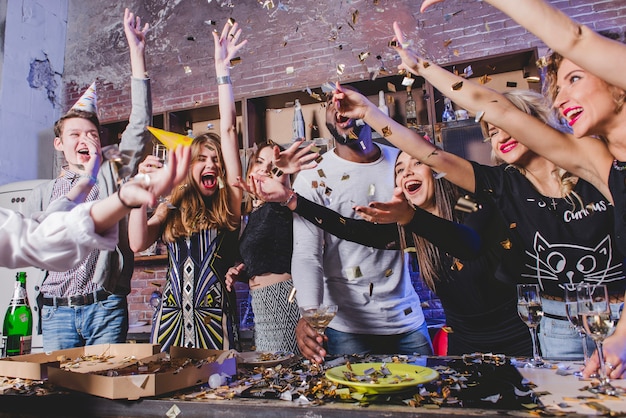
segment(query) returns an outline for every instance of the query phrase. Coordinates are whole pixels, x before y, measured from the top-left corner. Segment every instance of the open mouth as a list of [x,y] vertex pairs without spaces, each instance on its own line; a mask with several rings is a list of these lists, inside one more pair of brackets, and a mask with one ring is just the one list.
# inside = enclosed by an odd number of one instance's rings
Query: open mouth
[[81,149],[77,151],[78,153],[79,154],[87,156],[89,155],[89,150],[87,149]]
[[575,107],[577,108],[570,108],[566,109],[563,113],[564,117],[567,119],[569,126],[571,126],[575,123],[582,113],[583,109],[579,107]]
[[350,125],[351,119],[347,117],[341,115],[337,113],[335,118],[336,120],[337,126],[344,129],[348,127]]
[[217,179],[215,175],[210,173],[206,173],[208,174],[203,174],[201,178],[201,183],[204,188],[212,189],[215,188],[215,187],[217,183]]
[[500,151],[503,153],[507,153],[511,151],[517,146],[517,142],[515,141],[510,141],[500,146]]
[[404,186],[406,190],[410,193],[413,193],[420,189],[422,185],[422,182],[418,181],[408,181],[410,182],[406,182]]

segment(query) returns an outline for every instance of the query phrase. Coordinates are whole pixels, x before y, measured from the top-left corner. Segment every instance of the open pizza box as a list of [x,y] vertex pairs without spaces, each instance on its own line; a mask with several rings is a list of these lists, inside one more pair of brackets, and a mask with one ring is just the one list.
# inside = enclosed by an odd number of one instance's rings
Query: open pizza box
[[105,355],[110,356],[107,363],[115,365],[115,363],[121,361],[126,357],[133,356],[137,359],[148,357],[158,353],[160,346],[151,344],[103,344],[55,351],[48,353],[37,353],[4,358],[0,359],[0,376],[37,380],[42,380],[48,378],[48,367],[50,366],[59,368],[62,362],[89,356],[101,356]]
[[48,378],[51,383],[66,388],[110,399],[127,399],[131,400],[163,394],[205,383],[212,374],[221,374],[232,376],[237,372],[234,351],[226,351],[188,348],[171,346],[170,354],[162,353],[129,359],[136,344],[117,344],[110,347],[115,348],[116,357],[111,362],[93,361],[85,361],[71,367],[55,365],[48,366]]

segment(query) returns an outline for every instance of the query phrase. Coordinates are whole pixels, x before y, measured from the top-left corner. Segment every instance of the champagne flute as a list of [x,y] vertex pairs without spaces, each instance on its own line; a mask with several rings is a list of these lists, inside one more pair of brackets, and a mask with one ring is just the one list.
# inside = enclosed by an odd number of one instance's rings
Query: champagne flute
[[535,284],[517,284],[518,308],[518,314],[528,327],[531,335],[533,350],[533,358],[529,361],[528,365],[532,367],[542,366],[544,362],[539,352],[537,340],[537,328],[543,315],[539,285]]
[[338,308],[337,305],[310,305],[298,307],[302,317],[318,334],[323,336],[325,334],[325,330],[336,314]]
[[584,329],[582,319],[578,314],[578,289],[581,284],[576,284],[570,283],[565,285],[565,307],[566,315],[571,325],[575,328],[582,340],[583,352],[583,364],[586,364],[589,358],[587,343],[587,335]]
[[612,395],[617,393],[616,389],[610,385],[610,379],[606,372],[606,367],[603,350],[603,343],[604,339],[612,334],[615,328],[617,321],[613,316],[610,309],[610,302],[607,289],[605,285],[601,285],[587,284],[578,288],[578,311],[582,319],[583,326],[585,331],[595,342],[598,355],[600,384],[597,388],[598,392]]

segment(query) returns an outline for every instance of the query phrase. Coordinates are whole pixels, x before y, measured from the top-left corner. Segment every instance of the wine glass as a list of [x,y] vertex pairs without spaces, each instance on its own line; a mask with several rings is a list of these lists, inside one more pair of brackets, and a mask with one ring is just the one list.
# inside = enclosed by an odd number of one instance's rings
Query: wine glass
[[537,328],[543,315],[539,285],[535,284],[517,284],[518,310],[518,314],[528,327],[531,335],[533,348],[533,358],[529,361],[528,365],[532,367],[542,366],[544,362],[539,353],[537,338]]
[[[160,143],[154,143],[153,146],[152,155],[156,156],[161,164],[162,164],[162,168],[166,166],[168,155],[168,150],[166,146]],[[167,203],[168,208],[173,209],[175,208],[169,201],[168,197],[159,196],[157,200],[157,204]]]
[[311,305],[299,307],[302,318],[320,335],[324,335],[325,330],[336,314],[338,308],[337,305],[325,305]]
[[566,315],[571,325],[575,328],[582,340],[583,352],[583,363],[586,364],[589,358],[587,343],[587,335],[583,327],[582,319],[578,314],[578,298],[579,286],[585,283],[577,284],[570,283],[565,285],[565,307]]
[[612,334],[616,326],[617,320],[611,313],[610,302],[607,289],[605,285],[593,284],[588,284],[578,287],[578,312],[582,319],[582,323],[585,331],[595,342],[598,355],[600,384],[597,388],[598,392],[609,394],[616,394],[616,389],[610,383],[610,379],[606,372],[606,367],[603,350],[603,343],[604,339]]

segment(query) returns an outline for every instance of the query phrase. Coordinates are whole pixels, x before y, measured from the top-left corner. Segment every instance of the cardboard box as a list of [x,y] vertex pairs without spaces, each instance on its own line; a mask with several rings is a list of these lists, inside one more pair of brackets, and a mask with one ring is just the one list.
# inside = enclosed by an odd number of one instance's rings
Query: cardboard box
[[[199,360],[217,356],[216,362],[208,362],[198,366],[192,364],[187,367],[176,370],[146,374],[127,375],[115,376],[113,370],[128,366],[129,362],[124,362],[112,367],[110,363],[91,364],[86,367],[73,368],[69,370],[62,369],[57,366],[48,368],[48,377],[50,382],[62,387],[110,399],[123,399],[134,400],[144,397],[154,396],[190,387],[207,382],[209,377],[215,373],[223,373],[231,376],[236,374],[236,361],[233,352],[201,349],[192,349],[180,347],[171,347],[170,354],[171,359],[192,359]],[[141,359],[142,364],[165,358],[167,353],[161,353]],[[90,374],[91,371],[111,371],[110,375]],[[131,347],[136,344],[120,344],[120,354],[124,354],[123,347]]]
[[121,358],[131,355],[139,359],[153,355],[159,352],[160,346],[151,344],[103,344],[98,345],[61,350],[55,351],[51,353],[38,353],[4,358],[0,359],[0,376],[12,377],[36,380],[42,380],[48,378],[48,366],[60,368],[60,357],[72,359],[87,355],[113,355],[108,363],[113,364]]

